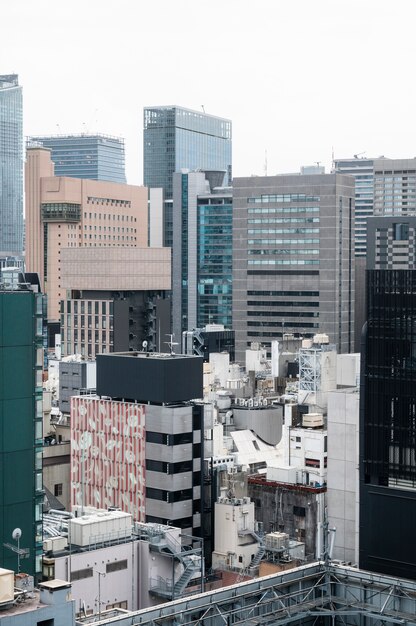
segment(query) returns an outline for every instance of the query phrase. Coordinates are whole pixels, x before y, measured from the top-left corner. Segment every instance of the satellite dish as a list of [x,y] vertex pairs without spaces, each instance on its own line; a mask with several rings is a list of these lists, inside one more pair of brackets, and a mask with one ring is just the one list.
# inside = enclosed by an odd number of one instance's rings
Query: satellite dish
[[21,538],[22,534],[22,532],[20,528],[15,528],[12,533],[12,538],[17,541],[18,540]]
[[147,339],[146,341],[145,339],[142,343],[142,346],[145,351],[148,345]]

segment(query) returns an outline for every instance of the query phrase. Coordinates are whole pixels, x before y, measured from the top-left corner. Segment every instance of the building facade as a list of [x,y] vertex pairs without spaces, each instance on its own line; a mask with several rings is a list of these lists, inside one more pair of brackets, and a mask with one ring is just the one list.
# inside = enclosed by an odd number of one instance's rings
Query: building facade
[[80,134],[78,135],[35,136],[28,138],[28,145],[40,145],[51,150],[51,157],[55,167],[55,175],[76,178],[107,181],[118,183],[126,183],[125,168],[125,154],[124,139],[102,134]]
[[234,179],[233,188],[233,326],[236,336],[236,360],[242,362],[246,348],[254,341],[263,343],[270,350],[271,341],[290,331],[296,336],[312,336],[319,332],[327,333],[339,352],[352,351],[354,334],[354,182],[351,177],[336,174],[306,176],[298,175],[240,178]]
[[144,108],[144,185],[150,188],[162,188],[164,192],[164,246],[171,246],[173,237],[172,222],[173,173],[185,168],[191,170],[201,169],[226,170],[226,184],[230,184],[232,177],[231,169],[232,131],[230,120],[175,106],[157,106]]
[[173,274],[172,278],[173,330],[176,338],[180,338],[183,332],[196,328],[204,327],[208,324],[222,324],[230,329],[232,313],[232,198],[231,189],[222,187],[225,175],[224,171],[177,172],[173,174]]
[[[0,353],[1,365],[0,400],[0,424],[2,435],[0,439],[0,473],[2,477],[0,492],[0,566],[17,571],[19,558],[14,548],[25,549],[20,557],[21,568],[40,582],[42,570],[42,506],[44,497],[42,483],[42,426],[43,412],[42,408],[43,330],[43,295],[30,289],[21,273],[3,269],[0,286]],[[21,529],[21,537],[17,541],[14,529]]]
[[66,248],[106,248],[147,247],[147,188],[106,182],[53,176],[54,170],[50,150],[36,147],[28,149],[27,155],[25,184],[26,188],[26,266],[28,271],[38,273],[48,298],[48,321],[60,321],[60,302],[66,295],[61,279],[61,253]]
[[18,81],[18,74],[0,75],[0,163],[1,167],[0,188],[0,257],[11,255],[17,256],[22,255],[23,247],[23,116],[22,89]]
[[[416,344],[415,339],[416,317],[416,276],[414,250],[415,217],[402,214],[409,209],[402,202],[413,202],[408,182],[406,197],[396,201],[399,206],[384,206],[390,203],[383,190],[383,206],[399,214],[393,217],[375,217],[369,220],[369,231],[367,285],[367,318],[362,349],[360,416],[360,566],[369,570],[416,579],[416,549],[413,542],[407,540],[413,526],[416,501],[416,429],[414,420],[416,403]],[[394,180],[390,173],[384,172],[381,186],[385,187],[385,177],[393,179],[387,182],[393,189],[397,181],[403,188],[404,182]],[[406,165],[402,177],[410,175],[410,167]]]
[[186,534],[201,536],[201,486],[203,479],[203,439],[205,412],[204,405],[190,402],[191,398],[202,397],[202,358],[177,355],[129,352],[120,354],[99,355],[97,359],[97,396],[78,396],[71,400],[71,462],[72,504],[100,507],[116,506],[132,514],[134,520],[177,525]]
[[115,352],[133,350],[157,351],[163,348],[171,331],[170,308],[171,268],[171,256],[169,248],[105,248],[85,247],[81,249],[69,248],[61,250],[61,281],[66,297],[61,302],[61,331],[62,353],[66,355],[77,353],[90,358],[101,352]]
[[334,161],[334,165],[335,171],[343,174],[347,174],[353,177],[355,181],[355,210],[354,237],[355,257],[365,257],[367,246],[367,235],[366,230],[367,218],[373,215],[374,207],[374,159],[360,158],[356,157],[351,159],[338,159]]

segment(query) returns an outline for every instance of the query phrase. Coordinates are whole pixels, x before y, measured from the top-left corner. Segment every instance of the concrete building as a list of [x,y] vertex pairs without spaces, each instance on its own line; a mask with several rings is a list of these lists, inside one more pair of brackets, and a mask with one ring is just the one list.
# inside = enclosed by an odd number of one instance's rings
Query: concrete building
[[14,256],[21,257],[23,249],[23,117],[22,88],[19,83],[17,74],[0,75],[0,158],[1,166],[0,189],[0,257]]
[[240,178],[234,179],[233,186],[233,328],[236,334],[236,360],[242,362],[245,349],[253,341],[261,342],[270,349],[272,339],[281,337],[286,331],[296,335],[311,336],[320,331],[327,332],[339,352],[351,351],[353,347],[354,329],[354,241],[353,236],[354,214],[354,182],[351,177],[335,174],[306,176],[298,175]]
[[[58,515],[57,511],[45,516],[43,572],[46,581],[60,576],[71,579],[72,596],[76,604],[76,614],[78,618],[93,614],[97,619],[99,614],[116,608],[133,611],[178,598],[201,589],[201,576],[203,572],[200,541],[194,546],[181,546],[181,529],[171,526],[152,524],[132,523],[131,515],[123,512],[89,508],[84,508],[84,516],[74,517],[72,513]],[[97,588],[101,591],[97,597]],[[78,516],[81,511],[76,509]]]
[[61,285],[66,298],[61,301],[61,338],[63,355],[78,353],[91,359],[100,352],[113,352],[143,349],[144,341],[148,351],[162,350],[171,330],[170,309],[171,259],[170,248],[126,248],[84,247],[63,249],[60,256],[61,266]]
[[124,139],[102,134],[83,134],[75,135],[33,136],[28,138],[28,145],[38,145],[51,149],[51,157],[55,167],[55,175],[57,176],[95,180],[101,180],[119,183],[126,183],[125,168],[125,156]]
[[39,273],[41,284],[48,296],[48,321],[60,321],[60,301],[66,296],[61,279],[61,251],[66,248],[106,248],[147,247],[147,192],[145,188],[100,181],[85,180],[54,176],[54,170],[50,149],[34,147],[27,150],[25,183],[26,193],[26,266],[28,271]]
[[176,106],[157,106],[144,108],[144,130],[143,134],[144,160],[144,183],[148,188],[163,188],[164,200],[164,246],[172,246],[173,236],[173,216],[172,209],[173,187],[173,174],[184,168],[192,171],[197,169],[224,170],[226,174],[226,185],[230,184],[232,179],[231,168],[232,133],[230,120]]
[[384,270],[396,270],[415,269],[416,265],[416,251],[415,247],[416,237],[416,217],[413,215],[404,214],[395,216],[376,216],[368,219],[368,242],[367,269]]
[[232,320],[232,189],[223,187],[226,172],[209,170],[193,172],[183,170],[173,174],[173,278],[172,287],[174,331],[176,337],[180,337],[183,332],[211,324],[221,324],[230,329]]
[[238,570],[243,570],[250,567],[259,551],[261,541],[255,530],[254,503],[248,497],[243,499],[220,497],[215,504],[215,545],[212,564],[213,569],[221,569],[234,568]]
[[[38,582],[41,580],[43,487],[42,482],[42,420],[43,316],[43,296],[29,285],[26,277],[19,272],[11,269],[3,269],[0,278],[0,426],[2,434],[0,438],[0,474],[2,478],[0,490],[0,566],[18,571],[18,562],[22,560],[22,568]],[[16,534],[16,528],[22,532]]]
[[72,505],[89,505],[97,507],[116,506],[132,514],[134,520],[179,526],[185,534],[200,535],[204,511],[201,505],[201,486],[203,482],[204,429],[212,427],[212,416],[209,405],[189,401],[202,396],[202,358],[179,355],[129,352],[120,354],[101,355],[97,356],[97,396],[78,396],[71,400],[71,459]]

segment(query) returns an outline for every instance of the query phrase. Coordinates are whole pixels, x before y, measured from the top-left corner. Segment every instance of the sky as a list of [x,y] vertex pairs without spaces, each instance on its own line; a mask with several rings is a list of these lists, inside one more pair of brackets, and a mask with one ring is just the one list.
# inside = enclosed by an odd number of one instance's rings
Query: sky
[[127,181],[132,184],[143,184],[142,138],[144,106],[176,104],[233,120],[233,176],[263,175],[270,174],[299,171],[300,166],[320,162],[330,171],[332,158],[349,157],[359,153],[367,157],[416,157],[416,82],[415,77],[416,39],[414,32],[416,5],[415,0],[202,0],[0,0],[0,74],[18,73],[24,96],[24,135],[80,133],[102,133],[125,137]]

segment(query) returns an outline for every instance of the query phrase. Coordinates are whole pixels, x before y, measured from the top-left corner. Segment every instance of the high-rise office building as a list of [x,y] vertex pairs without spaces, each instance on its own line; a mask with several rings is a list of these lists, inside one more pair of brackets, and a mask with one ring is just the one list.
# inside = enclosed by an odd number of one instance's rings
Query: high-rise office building
[[162,188],[164,192],[164,245],[172,246],[172,217],[173,173],[185,168],[191,170],[203,169],[218,170],[226,170],[226,185],[231,183],[232,129],[230,120],[176,106],[157,106],[144,109],[144,185],[150,188]]
[[184,331],[204,327],[208,324],[221,324],[230,329],[232,312],[232,188],[222,186],[225,178],[225,171],[176,172],[173,176],[173,280],[173,331],[176,338],[180,338]]
[[374,215],[389,215],[406,214],[415,210],[416,206],[416,159],[388,159],[381,157],[374,159],[361,158],[357,156],[352,159],[338,159],[334,161],[335,171],[353,176],[355,181],[355,260],[356,273],[355,292],[355,350],[360,351],[361,335],[361,330],[365,320],[366,300],[365,273],[367,245],[367,220]]
[[[0,284],[0,438],[0,566],[16,571],[20,560],[20,569],[34,576],[37,582],[41,582],[43,545],[42,528],[42,509],[44,496],[42,486],[42,426],[43,412],[42,408],[43,330],[43,295],[28,284],[28,276],[15,269],[6,268],[1,271]],[[21,536],[15,533],[15,529],[21,529]],[[17,548],[23,551],[19,556]]]
[[366,257],[366,228],[367,218],[373,215],[374,205],[374,172],[373,167],[375,159],[361,158],[357,157],[350,159],[336,159],[334,162],[334,168],[336,172],[353,176],[355,183],[355,221],[354,225],[355,257]]
[[[42,286],[48,297],[48,321],[60,321],[60,302],[66,295],[61,279],[61,251],[66,248],[106,248],[147,247],[147,188],[113,183],[105,181],[87,180],[55,176],[50,150],[46,148],[32,147],[27,150],[26,173],[25,181],[26,189],[26,270],[39,273]],[[92,266],[89,273],[94,274]]]
[[17,75],[0,75],[0,256],[4,258],[11,255],[20,256],[23,250],[23,122],[22,99],[22,88],[19,84]]
[[233,182],[233,328],[235,332],[237,361],[243,361],[246,348],[254,341],[264,343],[269,349],[272,340],[290,332],[298,336],[311,336],[319,332],[327,333],[339,352],[352,351],[354,327],[354,249],[353,236],[354,214],[354,182],[351,177],[338,174],[323,175],[287,175],[268,177],[236,178]]
[[[416,545],[412,538],[415,520],[416,498],[416,286],[415,252],[416,216],[397,216],[368,218],[367,316],[362,348],[360,414],[360,567],[382,573],[416,579]],[[403,195],[407,196],[406,202],[411,202],[411,184],[407,183],[406,193],[401,192],[400,206],[390,205],[391,190],[387,192],[387,208],[393,210],[403,208]],[[394,189],[395,181],[403,190],[404,180],[394,181],[391,168],[387,177],[388,190]],[[405,166],[402,178],[411,176],[410,167]]]
[[122,183],[126,183],[125,168],[125,154],[124,139],[102,134],[80,134],[76,135],[33,136],[28,139],[28,145],[38,144],[51,150],[51,157],[55,167],[55,175],[76,178]]

